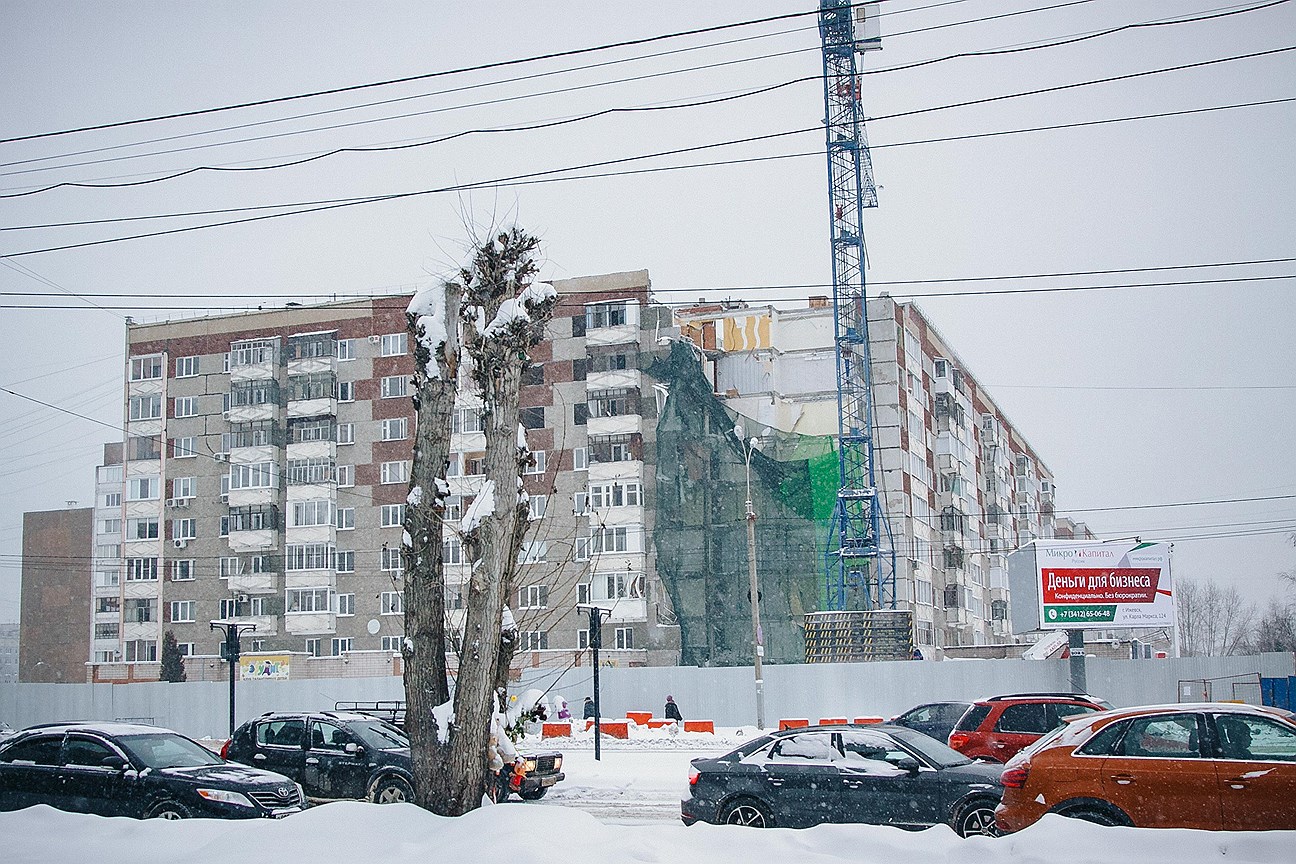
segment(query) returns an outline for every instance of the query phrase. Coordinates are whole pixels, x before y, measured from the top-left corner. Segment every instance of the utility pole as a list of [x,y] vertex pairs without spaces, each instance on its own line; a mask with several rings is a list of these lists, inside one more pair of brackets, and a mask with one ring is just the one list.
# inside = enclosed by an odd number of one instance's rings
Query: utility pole
[[746,440],[742,425],[737,425],[733,431],[743,444],[746,458],[746,491],[745,514],[747,530],[748,573],[749,577],[749,598],[751,605],[754,652],[754,665],[756,708],[756,727],[761,730],[765,729],[764,714],[762,660],[764,650],[759,605],[760,598],[756,564],[755,514],[752,497],[750,475],[752,452],[761,441],[756,435]]
[[220,646],[220,656],[229,663],[229,735],[232,740],[236,726],[235,713],[235,693],[237,673],[241,654],[240,633],[245,632],[254,632],[256,628],[255,624],[246,623],[242,624],[231,621],[212,621],[209,628],[214,631],[218,628],[223,628],[226,640]]
[[592,650],[593,664],[594,741],[594,757],[596,761],[601,761],[601,718],[599,672],[600,663],[599,658],[599,651],[601,647],[601,636],[602,616],[609,611],[595,605],[577,605],[577,611],[587,611],[589,615],[589,643]]

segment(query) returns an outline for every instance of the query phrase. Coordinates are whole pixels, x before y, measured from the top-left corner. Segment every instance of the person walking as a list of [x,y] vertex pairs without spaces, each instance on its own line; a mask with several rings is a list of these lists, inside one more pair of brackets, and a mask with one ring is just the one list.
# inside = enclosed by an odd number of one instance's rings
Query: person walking
[[583,717],[586,719],[591,719],[595,718],[595,707],[592,697],[586,696],[584,702]]
[[680,710],[678,706],[671,695],[667,695],[664,711],[664,718],[682,723],[683,719]]

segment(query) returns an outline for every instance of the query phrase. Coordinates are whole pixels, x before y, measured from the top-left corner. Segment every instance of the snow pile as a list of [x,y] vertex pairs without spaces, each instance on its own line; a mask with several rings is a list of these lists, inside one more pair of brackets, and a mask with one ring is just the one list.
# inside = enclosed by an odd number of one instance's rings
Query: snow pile
[[486,480],[481,490],[461,519],[460,530],[462,534],[467,535],[475,531],[488,514],[492,513],[495,508],[494,480]]
[[1288,861],[1296,842],[1296,832],[1218,833],[1196,831],[1107,828],[1053,816],[1010,838],[958,838],[945,826],[914,833],[876,826],[827,825],[805,830],[759,830],[730,826],[684,825],[613,826],[576,809],[519,803],[482,808],[457,819],[436,816],[409,804],[378,805],[339,801],[280,820],[228,821],[223,820],[143,821],[63,813],[44,806],[0,814],[0,830],[9,864],[175,864],[226,864],[253,851],[257,860],[286,864],[380,861],[396,864],[449,861],[459,864],[495,864],[500,861],[542,864],[619,864],[629,861],[761,864],[850,862],[854,864],[984,864],[991,861],[1006,864],[1182,864],[1189,861],[1219,860],[1237,864],[1275,864]]
[[557,293],[553,286],[547,283],[534,283],[526,287],[518,297],[509,299],[502,302],[493,320],[481,332],[486,339],[496,338],[515,329],[519,326],[530,323],[530,309],[556,299]]
[[415,317],[418,340],[429,351],[429,360],[424,370],[428,378],[435,379],[440,377],[437,357],[443,344],[448,340],[445,303],[445,285],[437,285],[420,289],[413,297],[407,309],[407,313]]

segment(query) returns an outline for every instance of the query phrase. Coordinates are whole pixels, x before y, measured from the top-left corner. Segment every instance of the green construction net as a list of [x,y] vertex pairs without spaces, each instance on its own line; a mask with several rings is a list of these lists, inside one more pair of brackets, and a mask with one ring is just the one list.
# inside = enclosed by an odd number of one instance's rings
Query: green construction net
[[654,544],[658,572],[670,596],[681,630],[681,665],[751,665],[753,652],[746,523],[746,450],[734,432],[735,422],[742,422],[750,434],[761,433],[762,445],[751,457],[751,492],[756,519],[756,557],[765,663],[801,663],[805,659],[804,614],[824,609],[823,548],[838,489],[838,463],[831,436],[812,437],[774,431],[769,434],[730,410],[714,396],[692,345],[676,341],[667,356],[658,355],[645,371],[670,390],[657,422]]

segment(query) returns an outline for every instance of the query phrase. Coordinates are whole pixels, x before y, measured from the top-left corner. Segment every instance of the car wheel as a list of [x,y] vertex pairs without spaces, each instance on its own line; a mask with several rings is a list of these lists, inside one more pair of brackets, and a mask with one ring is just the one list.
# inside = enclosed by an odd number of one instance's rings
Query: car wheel
[[1130,826],[1130,821],[1122,815],[1102,808],[1091,806],[1079,806],[1057,811],[1062,815],[1069,818],[1073,818],[1105,826]]
[[412,787],[403,778],[395,776],[386,776],[377,780],[370,789],[369,800],[378,804],[405,803],[412,803],[414,799]]
[[518,794],[525,800],[533,801],[542,799],[546,794],[549,788],[545,787],[541,787],[532,790],[520,791]]
[[145,818],[156,818],[174,820],[190,818],[192,814],[188,808],[178,802],[170,800],[165,800],[154,805],[145,813]]
[[767,807],[759,801],[749,798],[741,798],[732,802],[725,807],[721,814],[721,822],[725,824],[740,825],[759,828],[773,827],[774,823],[772,815]]
[[980,799],[968,803],[961,808],[956,817],[952,826],[958,835],[962,837],[975,836],[999,836],[1000,832],[995,824],[995,810],[996,802],[990,799]]

